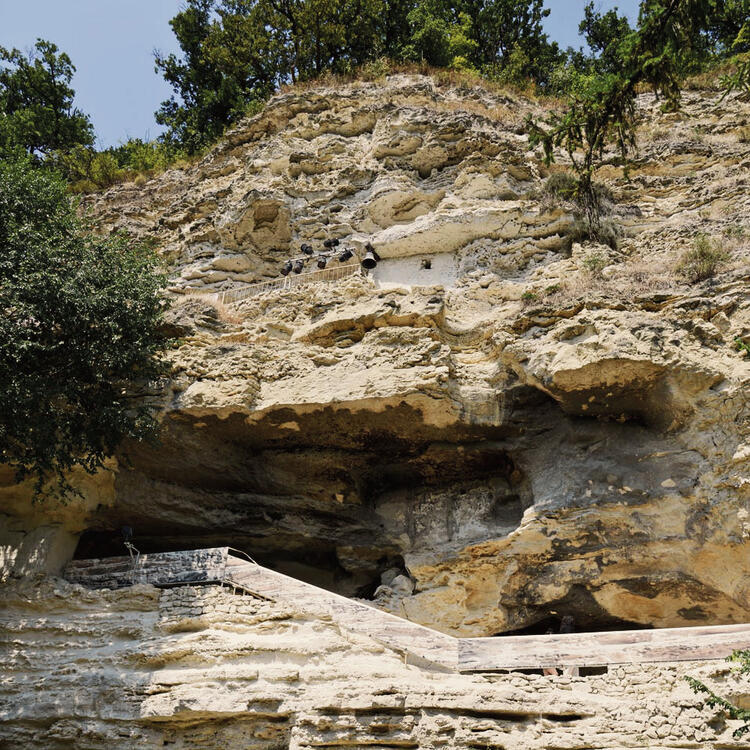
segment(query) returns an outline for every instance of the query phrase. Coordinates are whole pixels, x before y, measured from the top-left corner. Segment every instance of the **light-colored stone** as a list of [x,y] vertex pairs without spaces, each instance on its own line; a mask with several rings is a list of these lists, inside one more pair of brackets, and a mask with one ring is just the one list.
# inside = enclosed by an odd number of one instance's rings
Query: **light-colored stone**
[[[750,115],[750,103],[710,92],[689,91],[680,115],[664,114],[650,94],[638,98],[645,116],[629,181],[613,162],[597,172],[616,198],[608,216],[621,230],[618,249],[572,241],[573,206],[543,195],[544,164],[521,133],[524,116],[544,113],[539,102],[401,75],[379,82],[291,91],[275,97],[262,113],[239,124],[196,165],[85,199],[103,231],[126,230],[155,242],[171,272],[174,377],[162,395],[160,445],[127,445],[111,472],[89,479],[83,501],[31,507],[29,491],[4,475],[0,489],[7,522],[0,543],[7,576],[54,569],[71,549],[73,536],[89,529],[80,555],[113,554],[111,531],[128,522],[144,550],[233,545],[281,571],[354,597],[376,594],[375,605],[454,635],[483,636],[532,627],[572,613],[579,628],[698,625],[750,619],[750,472],[750,362],[734,343],[750,341],[749,245],[736,229],[750,226],[750,146],[737,137]],[[196,607],[158,631],[153,591],[107,596],[66,589],[64,594],[26,593],[55,623],[20,626],[27,604],[14,602],[7,647],[18,657],[10,683],[13,743],[89,747],[174,741],[176,747],[372,745],[374,736],[400,746],[636,747],[720,742],[705,721],[683,737],[671,698],[696,702],[675,671],[619,673],[617,679],[560,677],[551,696],[543,676],[431,677],[372,644],[335,631],[331,623],[283,617],[265,608],[255,624],[265,641],[241,640],[249,632],[234,610]],[[374,276],[266,292],[229,308],[184,293],[230,289],[277,276],[281,264],[307,241],[319,248],[329,236],[360,252],[372,240],[384,260]],[[712,280],[689,286],[673,269],[700,232],[723,244],[730,258]],[[62,698],[27,699],[38,684],[36,647]],[[670,719],[635,730],[622,702],[626,683],[631,708]],[[148,693],[155,672],[168,664],[186,678]],[[557,703],[584,719],[538,718]],[[69,654],[93,645],[102,657],[78,663]],[[271,664],[285,675],[282,688],[263,681]],[[606,279],[594,273],[593,254],[606,258]],[[232,669],[261,685],[248,691]],[[22,627],[38,628],[32,649]]]

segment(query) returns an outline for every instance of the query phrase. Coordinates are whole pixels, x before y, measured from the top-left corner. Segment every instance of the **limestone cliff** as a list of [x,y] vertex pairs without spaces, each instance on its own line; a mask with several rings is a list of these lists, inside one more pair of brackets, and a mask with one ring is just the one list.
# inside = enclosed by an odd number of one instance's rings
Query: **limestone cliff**
[[[35,567],[23,551],[56,527],[80,557],[121,553],[115,529],[127,522],[144,550],[231,545],[284,572],[376,604],[452,635],[478,636],[544,628],[571,613],[581,628],[652,627],[740,622],[750,619],[750,364],[742,344],[750,344],[750,223],[748,103],[705,91],[686,93],[682,112],[663,114],[651,96],[643,94],[639,154],[627,180],[613,160],[596,175],[608,190],[607,219],[617,231],[616,248],[577,241],[573,206],[544,190],[548,171],[524,136],[523,118],[544,104],[413,76],[393,76],[384,81],[292,91],[275,97],[261,114],[242,123],[194,167],[166,173],[142,186],[122,185],[87,201],[103,231],[126,230],[157,244],[171,273],[174,378],[164,395],[160,445],[127,445],[101,488],[91,486],[76,512],[25,510],[22,490],[3,486],[10,522],[5,555],[26,571]],[[268,292],[227,308],[201,294],[277,277],[281,266],[302,245],[334,238],[361,254],[370,241],[382,259],[371,275]],[[723,247],[728,258],[714,278],[690,285],[674,269],[700,233]]]
[[170,747],[179,750],[278,750],[282,748],[506,748],[512,750],[591,748],[743,748],[747,744],[731,737],[736,722],[724,723],[710,710],[699,706],[681,676],[686,673],[702,676],[735,700],[748,700],[741,681],[723,664],[625,666],[597,676],[580,677],[513,674],[457,675],[414,666],[371,640],[286,606],[280,607],[216,587],[156,589],[148,585],[98,593],[64,583],[28,582],[7,596],[0,617],[6,656],[0,690],[0,747],[90,750]]

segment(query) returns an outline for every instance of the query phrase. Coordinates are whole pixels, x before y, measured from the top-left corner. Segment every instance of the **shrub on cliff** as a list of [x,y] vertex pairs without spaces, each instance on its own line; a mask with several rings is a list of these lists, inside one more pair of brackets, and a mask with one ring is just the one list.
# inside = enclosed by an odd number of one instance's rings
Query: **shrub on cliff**
[[[741,707],[718,695],[703,682],[691,676],[685,676],[686,680],[696,694],[705,696],[704,701],[707,706],[720,710],[726,717],[732,720],[738,720],[742,722],[733,732],[733,737],[738,740],[750,732],[750,709]],[[750,650],[735,650],[726,660],[737,665],[735,670],[739,675],[746,676],[750,675]]]
[[726,262],[729,256],[722,248],[717,246],[706,234],[700,234],[695,238],[693,247],[682,255],[676,270],[691,283],[696,283],[711,278],[715,275],[722,263]]
[[34,478],[37,497],[41,495],[46,482],[52,478],[63,495],[72,491],[64,477],[76,465],[91,473],[97,470],[125,436],[143,438],[151,433],[155,423],[150,409],[137,392],[165,371],[157,353],[165,343],[157,330],[164,308],[160,292],[164,279],[156,273],[154,252],[123,238],[104,239],[85,232],[66,193],[66,184],[48,169],[36,168],[27,160],[0,161],[0,460],[15,467],[18,479]]

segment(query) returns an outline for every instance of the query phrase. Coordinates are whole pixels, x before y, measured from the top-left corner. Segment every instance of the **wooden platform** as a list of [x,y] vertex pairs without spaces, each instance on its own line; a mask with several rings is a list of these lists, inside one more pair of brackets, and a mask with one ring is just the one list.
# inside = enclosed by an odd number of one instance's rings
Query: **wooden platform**
[[158,586],[216,583],[232,586],[269,600],[292,603],[301,610],[336,623],[344,629],[365,635],[415,660],[424,660],[450,671],[479,672],[573,666],[586,667],[624,664],[723,659],[735,650],[750,648],[750,624],[533,636],[500,636],[492,638],[456,638],[279,573],[241,558],[228,547],[143,555],[135,566],[128,557],[74,561],[66,568],[65,578],[93,588],[113,587],[147,583]]

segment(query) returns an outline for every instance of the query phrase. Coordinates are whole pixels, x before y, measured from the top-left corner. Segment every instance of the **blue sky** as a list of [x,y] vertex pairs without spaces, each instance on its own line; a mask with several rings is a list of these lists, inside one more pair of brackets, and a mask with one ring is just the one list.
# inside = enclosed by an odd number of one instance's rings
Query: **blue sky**
[[[161,131],[152,117],[160,102],[171,94],[171,90],[154,71],[153,50],[172,51],[177,48],[168,21],[180,8],[180,0],[0,0],[0,46],[30,50],[38,36],[50,40],[69,55],[77,69],[73,82],[78,107],[92,117],[100,146],[114,145],[130,137],[153,138]],[[564,47],[581,45],[576,32],[586,0],[546,0],[552,12],[546,23],[547,33]],[[605,10],[615,5],[632,18],[637,14],[638,0],[598,0],[598,6]]]

